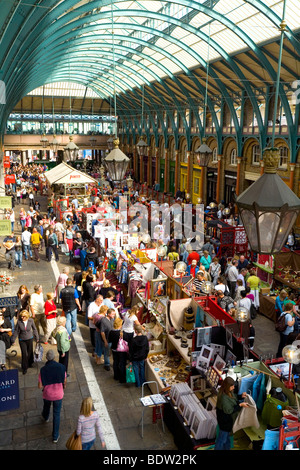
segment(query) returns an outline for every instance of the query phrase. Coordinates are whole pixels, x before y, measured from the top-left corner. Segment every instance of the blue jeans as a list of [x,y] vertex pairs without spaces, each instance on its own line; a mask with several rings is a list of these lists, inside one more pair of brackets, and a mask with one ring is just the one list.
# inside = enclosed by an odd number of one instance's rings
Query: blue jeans
[[100,332],[96,331],[95,334],[95,355],[96,353],[97,357],[101,357],[103,353],[102,344],[103,344],[101,340],[101,336]]
[[26,261],[28,258],[28,254],[29,252],[29,256],[32,258],[33,257],[32,250],[30,245],[26,245],[24,244],[23,246],[24,250],[24,254]]
[[89,442],[83,443],[82,444],[82,450],[90,450],[93,445],[95,441],[95,439]]
[[143,360],[141,361],[132,361],[133,370],[135,375],[136,381],[136,385],[137,387],[141,387],[144,382],[146,382],[145,375],[145,361]]
[[25,219],[20,219],[21,227],[23,233],[25,226],[25,221],[26,223]]
[[13,334],[15,329],[14,318],[16,317],[14,317],[10,319],[12,331]]
[[66,326],[65,326],[70,336],[71,336],[72,332],[76,331],[77,325],[77,308],[73,310],[68,312],[65,312],[66,318]]
[[110,366],[109,352],[110,352],[111,343],[108,343],[108,345],[106,348],[104,343],[101,337],[101,343],[102,349],[104,356],[104,366]]
[[57,439],[59,437],[60,417],[61,410],[62,404],[62,399],[60,400],[51,401],[47,400],[44,399],[44,404],[43,408],[42,415],[45,420],[49,420],[51,404],[53,404],[53,427],[52,436],[53,440]]
[[218,435],[216,439],[215,446],[215,450],[230,450],[231,446],[230,433],[219,429],[219,431]]
[[18,266],[22,267],[22,261],[23,255],[22,250],[18,252],[16,250],[15,255],[15,262],[16,266]]

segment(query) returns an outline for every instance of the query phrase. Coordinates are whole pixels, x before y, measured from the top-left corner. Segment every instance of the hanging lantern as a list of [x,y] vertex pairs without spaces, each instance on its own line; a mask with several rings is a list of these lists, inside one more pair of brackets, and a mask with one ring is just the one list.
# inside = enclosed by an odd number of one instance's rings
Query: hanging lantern
[[119,148],[119,139],[115,138],[114,141],[114,149],[105,157],[104,161],[106,165],[108,171],[113,181],[120,182],[124,180],[128,165],[130,160]]
[[107,146],[109,151],[113,150],[114,146],[114,137],[112,136],[111,135],[107,141]]
[[139,142],[137,144],[137,149],[139,156],[146,156],[148,147],[147,143],[142,139],[144,138],[140,138]]
[[206,144],[206,138],[204,138],[202,139],[202,143],[195,151],[196,156],[197,154],[197,161],[200,167],[207,167],[209,162],[209,160],[213,152],[211,148]]
[[90,138],[89,141],[92,148],[94,148],[96,146],[97,140],[94,136]]
[[46,138],[45,134],[43,134],[41,139],[40,142],[41,143],[43,148],[47,148],[49,143],[48,139]]
[[278,148],[267,148],[264,153],[264,161],[265,169],[263,175],[240,195],[236,198],[236,202],[248,239],[251,249],[255,252],[263,254],[272,254],[280,252],[295,222],[300,211],[300,200],[296,195],[283,181],[276,172],[277,170],[280,156]]
[[59,146],[59,143],[57,139],[56,140],[56,135],[53,135],[53,139],[50,145],[54,153],[55,154],[56,154]]
[[69,138],[69,142],[65,148],[64,146],[64,151],[66,156],[66,160],[69,161],[73,161],[77,160],[79,152],[79,148],[73,141],[73,136],[70,135]]

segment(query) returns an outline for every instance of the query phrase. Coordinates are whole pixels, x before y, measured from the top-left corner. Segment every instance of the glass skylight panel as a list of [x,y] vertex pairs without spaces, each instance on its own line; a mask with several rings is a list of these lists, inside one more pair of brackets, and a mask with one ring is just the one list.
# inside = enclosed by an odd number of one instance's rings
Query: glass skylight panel
[[176,64],[174,62],[167,58],[166,58],[161,61],[160,61],[163,66],[172,73],[177,73],[181,71],[181,68]]
[[188,65],[189,68],[197,66],[199,63],[195,58],[186,52],[182,50],[175,54],[175,57],[184,64]]

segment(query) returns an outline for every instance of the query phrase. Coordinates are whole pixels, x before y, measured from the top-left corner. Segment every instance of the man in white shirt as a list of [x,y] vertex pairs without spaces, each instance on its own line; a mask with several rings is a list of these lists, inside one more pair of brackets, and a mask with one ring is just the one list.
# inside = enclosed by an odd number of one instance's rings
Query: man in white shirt
[[35,293],[31,294],[30,301],[30,311],[34,320],[36,327],[39,333],[39,326],[40,324],[43,330],[45,336],[46,335],[47,327],[46,320],[44,312],[44,301],[42,287],[41,285],[35,285],[34,288],[34,292]]
[[99,294],[100,295],[97,295],[95,300],[89,304],[87,313],[88,315],[89,324],[90,334],[91,343],[93,348],[93,352],[94,354],[95,346],[95,335],[96,327],[93,321],[93,319],[94,315],[99,314],[99,311],[101,306],[103,302],[103,296]]
[[230,268],[228,270],[227,275],[228,285],[231,297],[234,298],[235,294],[236,287],[236,283],[238,276],[239,273],[237,267],[238,261],[234,259],[233,261],[232,259],[232,264]]
[[28,227],[25,227],[23,233],[22,231],[21,239],[24,250],[25,261],[26,260],[28,260],[28,252],[31,260],[32,258],[33,260],[33,256],[31,248],[31,234],[28,229]]

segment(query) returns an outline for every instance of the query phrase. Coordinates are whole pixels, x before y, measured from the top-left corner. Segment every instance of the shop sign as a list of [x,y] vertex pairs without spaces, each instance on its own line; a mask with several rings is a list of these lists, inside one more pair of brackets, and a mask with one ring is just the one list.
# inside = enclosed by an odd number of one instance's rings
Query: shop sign
[[10,296],[0,297],[0,308],[4,308],[12,306],[17,306],[18,304],[18,297],[16,296],[12,296],[8,295]]
[[9,220],[1,220],[0,223],[0,236],[4,236],[11,235],[11,221]]
[[12,206],[12,198],[9,196],[3,196],[1,197],[0,198],[0,209],[10,209]]
[[13,184],[16,182],[15,175],[6,175],[5,178],[5,183],[6,185]]
[[7,411],[14,409],[20,408],[19,392],[18,371],[17,369],[10,369],[12,370],[0,371],[0,412]]

